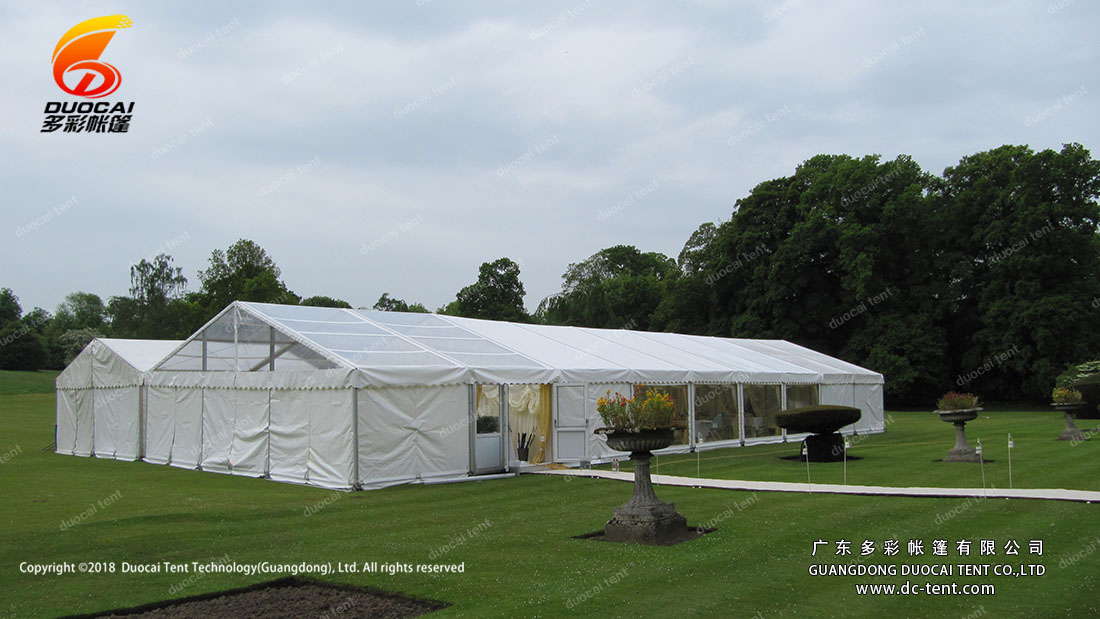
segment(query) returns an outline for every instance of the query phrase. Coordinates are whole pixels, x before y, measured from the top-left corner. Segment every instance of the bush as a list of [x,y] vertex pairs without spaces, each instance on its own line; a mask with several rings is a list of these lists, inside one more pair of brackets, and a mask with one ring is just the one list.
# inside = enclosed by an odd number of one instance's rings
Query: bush
[[1082,398],[1086,405],[1079,410],[1077,414],[1078,418],[1095,419],[1100,419],[1100,374],[1095,374],[1090,376],[1083,378],[1074,383],[1074,387],[1081,392]]
[[781,413],[776,416],[776,424],[792,433],[808,432],[815,434],[829,434],[834,433],[841,428],[857,421],[862,417],[860,409],[846,406],[824,405],[818,405],[790,409]]
[[1079,386],[1082,382],[1087,380],[1100,381],[1100,360],[1096,360],[1070,366],[1070,367],[1056,378],[1056,386],[1061,387],[1074,387]]

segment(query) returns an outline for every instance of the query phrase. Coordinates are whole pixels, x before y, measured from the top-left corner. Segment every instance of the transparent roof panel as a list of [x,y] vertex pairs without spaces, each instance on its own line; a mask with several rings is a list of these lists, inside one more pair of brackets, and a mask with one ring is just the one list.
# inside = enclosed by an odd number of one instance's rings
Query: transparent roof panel
[[305,334],[312,341],[322,347],[336,351],[373,352],[383,351],[390,352],[400,352],[423,351],[421,347],[400,337],[388,335],[326,334]]
[[241,302],[227,309],[159,366],[159,370],[270,371],[348,367],[375,368],[419,366],[423,369],[399,373],[410,384],[438,379],[440,368],[468,367],[490,369],[517,380],[530,377],[529,369],[623,369],[663,376],[695,370],[701,376],[724,376],[730,372],[804,374],[844,373],[853,376],[875,373],[783,341],[741,340],[695,336],[495,322],[438,315],[263,304]]
[[324,322],[300,320],[280,319],[278,323],[292,330],[305,334],[315,333],[332,334],[356,334],[379,335],[390,333],[379,326],[356,319],[356,321],[343,323],[335,322]]
[[454,325],[433,314],[405,313],[391,312],[371,310],[357,310],[356,313],[363,317],[376,323],[388,326],[399,326],[403,325],[412,326],[433,326],[450,327]]

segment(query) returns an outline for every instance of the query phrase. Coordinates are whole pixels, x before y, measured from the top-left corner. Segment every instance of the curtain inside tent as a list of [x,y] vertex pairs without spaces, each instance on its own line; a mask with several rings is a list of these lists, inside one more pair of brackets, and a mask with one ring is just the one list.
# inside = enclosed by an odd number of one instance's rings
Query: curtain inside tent
[[512,450],[517,450],[521,433],[529,437],[527,462],[534,464],[543,462],[548,448],[551,419],[551,385],[526,384],[509,386],[509,436]]
[[538,449],[530,462],[536,464],[546,462],[551,451],[552,431],[552,397],[553,387],[549,384],[544,384],[539,386],[538,418],[539,422],[539,433],[533,445],[537,445]]
[[818,385],[789,385],[786,387],[787,397],[787,403],[786,408],[791,409],[818,405],[820,402]]
[[780,385],[749,384],[744,386],[745,412],[745,438],[772,436],[780,435],[781,431],[776,424],[775,418],[781,407]]

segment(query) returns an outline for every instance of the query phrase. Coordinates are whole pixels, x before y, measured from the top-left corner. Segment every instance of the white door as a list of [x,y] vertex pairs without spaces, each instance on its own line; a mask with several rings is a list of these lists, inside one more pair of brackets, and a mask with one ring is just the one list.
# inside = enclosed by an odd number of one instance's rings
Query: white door
[[584,385],[556,385],[554,403],[554,462],[577,462],[587,458],[586,444],[587,430],[585,407],[586,402]]

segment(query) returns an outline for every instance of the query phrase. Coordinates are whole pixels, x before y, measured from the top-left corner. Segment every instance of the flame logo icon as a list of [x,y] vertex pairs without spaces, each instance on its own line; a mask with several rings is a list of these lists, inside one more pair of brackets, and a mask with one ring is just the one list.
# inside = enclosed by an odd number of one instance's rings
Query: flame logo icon
[[[121,76],[117,68],[99,59],[117,30],[132,27],[132,22],[126,15],[112,15],[90,19],[78,24],[65,33],[55,48],[52,61],[54,79],[58,86],[67,93],[87,98],[100,98],[109,95],[117,90],[121,84]],[[65,83],[65,76],[70,73],[84,71],[74,89]],[[101,81],[93,86],[99,77]]]

